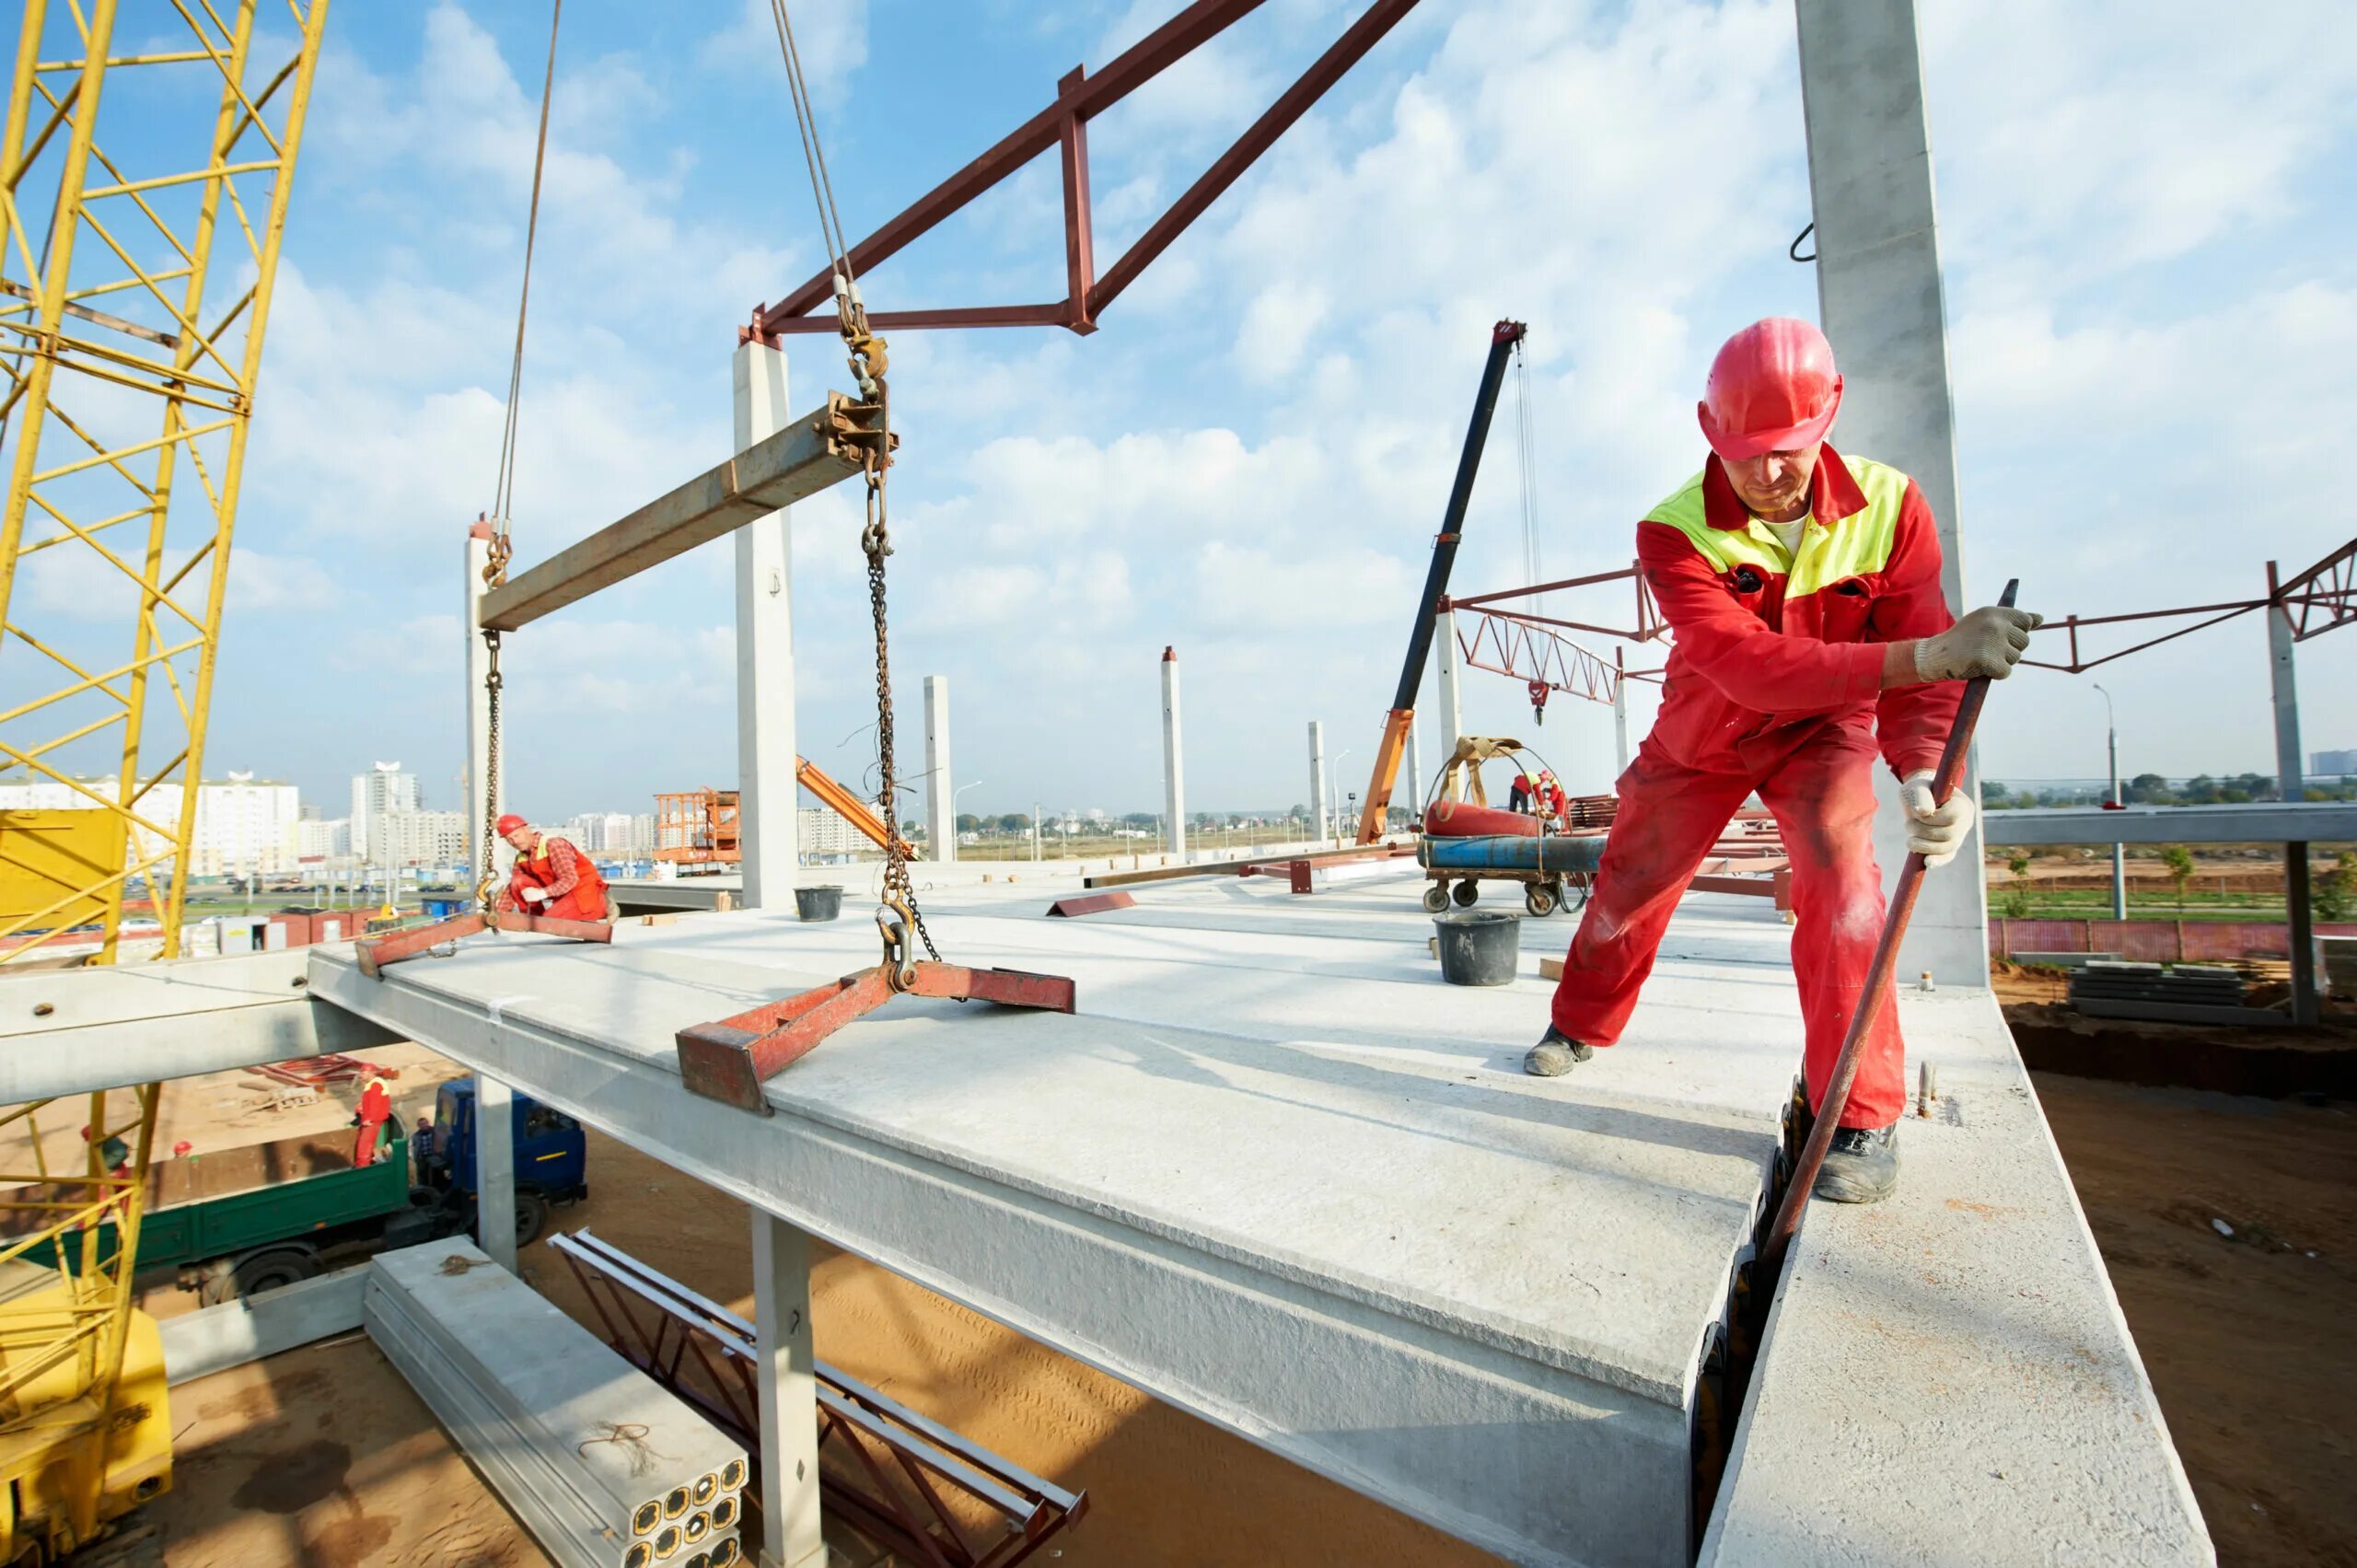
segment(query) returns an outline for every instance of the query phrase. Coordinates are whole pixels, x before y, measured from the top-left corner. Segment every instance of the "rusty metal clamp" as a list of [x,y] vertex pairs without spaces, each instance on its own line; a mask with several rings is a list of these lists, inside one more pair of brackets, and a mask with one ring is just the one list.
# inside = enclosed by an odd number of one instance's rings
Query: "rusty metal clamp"
[[876,915],[883,946],[882,968],[887,983],[894,993],[904,993],[913,986],[916,977],[914,962],[908,956],[908,934],[913,923],[913,913],[906,900],[888,893]]

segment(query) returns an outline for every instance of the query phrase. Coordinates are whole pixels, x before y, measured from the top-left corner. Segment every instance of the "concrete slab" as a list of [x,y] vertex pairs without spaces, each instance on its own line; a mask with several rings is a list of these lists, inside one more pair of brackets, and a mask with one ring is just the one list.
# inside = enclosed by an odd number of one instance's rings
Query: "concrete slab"
[[1991,812],[1984,820],[1989,842],[2010,845],[2129,843],[2340,842],[2357,841],[2357,802],[2262,802],[2177,807],[2132,806],[2114,811],[2096,807],[2030,807]]
[[1902,1186],[1895,1199],[1869,1208],[1816,1205],[1793,1250],[1701,1561],[1707,1568],[1910,1562],[2189,1564],[2215,1561],[2205,1527],[2066,1172],[1992,998],[1976,994],[1901,996],[1902,1023],[1915,1054],[1936,1063],[1941,1097],[1932,1119],[1901,1123]]
[[[671,1032],[874,961],[873,928],[856,915],[826,926],[752,911],[621,930],[610,949],[506,937],[366,979],[340,953],[313,957],[312,991],[552,1102],[772,1213],[1300,1462],[1522,1563],[1679,1563],[1689,1560],[1692,1386],[1757,1219],[1800,1039],[1777,923],[1750,910],[1696,917],[1709,936],[1753,963],[1669,960],[1625,1045],[1567,1081],[1525,1078],[1517,1061],[1543,1018],[1546,986],[1534,973],[1493,992],[1445,987],[1424,948],[1419,880],[1404,875],[1309,900],[1269,883],[1190,882],[1146,887],[1114,921],[1048,921],[1041,889],[944,889],[927,900],[934,931],[953,958],[1073,973],[1082,1011],[1072,1018],[905,1000],[842,1033],[771,1085],[769,1120],[687,1096],[677,1081]],[[1553,952],[1572,928],[1526,922],[1526,942]]]
[[367,1272],[366,1264],[317,1276],[248,1298],[231,1301],[164,1319],[158,1324],[168,1383],[172,1387],[340,1333],[359,1330],[363,1319],[363,1296]]
[[314,1004],[307,995],[308,948],[52,970],[0,969],[0,1105],[337,1052],[362,1051],[400,1038],[338,1007]]

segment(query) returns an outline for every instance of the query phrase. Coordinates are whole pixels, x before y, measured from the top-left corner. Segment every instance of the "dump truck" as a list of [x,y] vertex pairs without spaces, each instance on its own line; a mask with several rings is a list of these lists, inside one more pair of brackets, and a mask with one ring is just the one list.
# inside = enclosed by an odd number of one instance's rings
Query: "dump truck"
[[[415,1161],[408,1131],[396,1117],[385,1125],[382,1159],[353,1167],[354,1133],[343,1128],[166,1161],[151,1166],[149,1203],[141,1225],[136,1269],[141,1275],[175,1269],[179,1284],[214,1305],[301,1281],[377,1251],[475,1230],[476,1087],[470,1079],[443,1084],[436,1100],[435,1153]],[[586,1138],[577,1121],[520,1095],[513,1100],[517,1244],[529,1244],[545,1226],[551,1207],[586,1198]],[[100,1228],[99,1255],[110,1259],[115,1237],[110,1222]],[[46,1246],[28,1250],[27,1260],[52,1267]]]

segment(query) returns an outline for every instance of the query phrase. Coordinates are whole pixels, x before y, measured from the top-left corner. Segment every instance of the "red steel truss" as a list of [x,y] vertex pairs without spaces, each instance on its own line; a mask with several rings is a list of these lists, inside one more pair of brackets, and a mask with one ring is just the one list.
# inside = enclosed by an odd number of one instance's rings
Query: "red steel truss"
[[[1086,122],[1256,9],[1264,0],[1197,0],[1091,76],[1077,66],[1058,83],[1056,100],[850,250],[853,273],[865,274],[1051,147],[1060,147],[1063,186],[1067,297],[1054,303],[870,313],[869,323],[876,331],[987,326],[1063,326],[1081,335],[1095,331],[1098,315],[1332,86],[1415,6],[1416,0],[1376,0],[1101,276],[1095,272],[1086,134]],[[824,269],[777,304],[757,306],[739,337],[773,343],[783,333],[839,331],[836,317],[809,314],[834,296],[831,272]]]
[[[2294,642],[2305,641],[2357,619],[2357,540],[2352,540],[2293,579],[2280,581],[2275,562],[2267,563],[2268,594],[2263,598],[2163,610],[2090,617],[2070,616],[2047,623],[2040,632],[2064,633],[2070,649],[2067,662],[2024,658],[2025,665],[2077,674],[2254,611],[2279,606],[2291,621]],[[2095,657],[2084,656],[2078,634],[2087,627],[2200,616],[2191,623]]]
[[[1472,667],[1524,679],[1531,690],[1535,707],[1543,707],[1545,691],[1557,691],[1604,704],[1615,703],[1621,680],[1657,679],[1659,670],[1629,671],[1617,649],[1612,663],[1562,633],[1575,630],[1641,642],[1666,635],[1667,630],[1653,603],[1638,566],[1528,587],[1442,599],[1444,610],[1480,610],[1469,633],[1452,618],[1461,656]],[[1569,621],[1519,609],[1498,608],[1504,601],[1625,580],[1634,583],[1634,625],[1622,627]]]
[[[1014,1568],[1086,1513],[1086,1494],[1054,1486],[820,1361],[817,1365],[823,1509],[903,1562],[942,1568]],[[761,1436],[756,1377],[760,1363],[755,1325],[586,1231],[552,1237],[550,1244],[565,1260],[618,1354],[701,1411],[758,1459]]]

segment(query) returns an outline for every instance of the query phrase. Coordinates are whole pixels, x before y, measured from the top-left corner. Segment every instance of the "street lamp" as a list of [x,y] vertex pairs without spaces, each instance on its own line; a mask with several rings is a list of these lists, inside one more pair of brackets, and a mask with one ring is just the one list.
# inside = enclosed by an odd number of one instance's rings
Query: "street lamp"
[[[2107,762],[2109,773],[2109,803],[2116,807],[2126,805],[2121,796],[2118,760],[2116,726],[2111,694],[2099,683],[2091,683],[2094,689],[2104,697],[2107,712]],[[2124,865],[2124,845],[2116,842],[2113,846],[2112,886],[2113,920],[2127,919]]]

